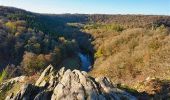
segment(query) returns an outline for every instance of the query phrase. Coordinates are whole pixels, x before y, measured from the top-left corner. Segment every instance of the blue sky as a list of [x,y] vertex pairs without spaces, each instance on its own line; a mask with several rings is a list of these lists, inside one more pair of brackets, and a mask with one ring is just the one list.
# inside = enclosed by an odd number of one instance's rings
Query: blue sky
[[0,5],[7,6],[11,6],[20,8],[35,12],[42,13],[53,13],[57,14],[66,13],[73,13],[92,14],[138,14],[164,15],[170,15],[170,0],[0,0]]

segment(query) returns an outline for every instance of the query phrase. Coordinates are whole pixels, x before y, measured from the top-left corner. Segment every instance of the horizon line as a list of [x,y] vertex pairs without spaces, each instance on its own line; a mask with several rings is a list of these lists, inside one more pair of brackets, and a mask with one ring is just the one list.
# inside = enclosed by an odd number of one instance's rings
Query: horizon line
[[66,14],[70,15],[68,14],[73,15],[77,15],[75,14],[80,15],[137,15],[152,16],[170,16],[170,14],[146,14],[142,13],[144,14],[140,13],[72,13],[68,12],[58,13],[52,13],[42,12],[38,12],[26,9],[18,7],[10,6],[0,5],[2,7],[6,7],[13,8],[17,9],[22,10],[33,13],[47,15],[68,15]]

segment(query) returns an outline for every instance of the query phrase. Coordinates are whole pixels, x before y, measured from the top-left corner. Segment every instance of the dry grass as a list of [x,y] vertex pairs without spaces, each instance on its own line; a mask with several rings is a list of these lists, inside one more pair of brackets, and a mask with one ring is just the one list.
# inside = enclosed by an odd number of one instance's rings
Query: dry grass
[[103,32],[102,28],[98,29],[85,30],[87,31],[85,32],[91,33],[95,39],[94,40],[93,45],[94,43],[96,51],[98,54],[98,50],[102,51],[102,55],[101,55],[95,59],[94,68],[90,73],[91,75],[96,76],[105,76],[110,77],[112,81],[117,82],[123,82],[126,84],[132,84],[143,80],[147,78],[148,77],[154,77],[164,79],[170,79],[170,40],[170,32],[165,28],[161,26],[161,27],[156,28],[155,30],[140,28],[127,29],[121,32],[116,32],[112,31],[112,32],[105,30]]

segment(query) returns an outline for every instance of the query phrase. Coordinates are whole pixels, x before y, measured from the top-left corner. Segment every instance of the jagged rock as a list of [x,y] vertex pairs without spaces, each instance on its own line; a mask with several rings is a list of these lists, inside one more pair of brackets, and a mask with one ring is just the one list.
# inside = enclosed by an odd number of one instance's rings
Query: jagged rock
[[70,69],[66,70],[63,68],[56,72],[53,66],[49,65],[42,73],[40,77],[36,82],[35,85],[33,85],[29,84],[25,86],[18,92],[16,96],[12,95],[7,97],[6,100],[53,100],[120,100],[124,99],[129,100],[136,100],[136,98],[128,93],[124,91],[117,88],[113,85],[109,79],[104,77],[98,78],[95,79],[89,76],[88,75],[87,73],[83,71],[75,70],[71,71]]
[[4,82],[0,84],[0,93],[6,89],[7,88],[11,86],[15,83],[20,82],[24,82],[26,77],[27,76],[21,76],[19,77],[13,78]]
[[98,82],[100,87],[102,88],[100,89],[104,91],[101,91],[105,94],[110,94],[106,96],[108,96],[108,98],[112,99],[110,98],[115,98],[117,100],[121,100],[123,97],[125,100],[129,98],[132,100],[136,100],[136,98],[132,96],[128,93],[125,91],[119,89],[112,85],[111,81],[107,78],[105,77],[100,77],[102,78],[98,78],[94,79],[97,81],[95,82]]
[[47,99],[51,98],[52,91],[42,91],[44,92],[40,92],[39,95],[38,93],[34,100],[49,100]]
[[6,100],[33,100],[36,95],[41,91],[41,88],[35,86],[30,84],[26,84],[26,86],[25,84],[19,92],[18,92],[16,96],[11,95],[6,98]]
[[19,76],[21,77],[16,77],[6,81],[1,84],[4,84],[9,83],[22,82],[25,80],[26,76]]
[[47,79],[46,81],[46,79],[50,77],[51,74],[53,74],[53,66],[51,65],[49,65],[42,73],[38,80],[36,81],[35,85],[38,86],[45,86],[46,84]]

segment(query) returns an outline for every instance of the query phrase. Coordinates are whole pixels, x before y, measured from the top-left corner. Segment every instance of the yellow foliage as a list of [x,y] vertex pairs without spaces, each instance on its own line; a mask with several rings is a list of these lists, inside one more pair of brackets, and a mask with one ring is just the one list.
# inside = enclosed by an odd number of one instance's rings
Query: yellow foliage
[[8,21],[10,22],[8,22],[5,24],[8,29],[9,27],[9,29],[11,33],[15,33],[17,29],[17,28],[14,22]]
[[99,48],[95,54],[95,58],[99,58],[99,57],[103,56],[102,50],[100,49]]

